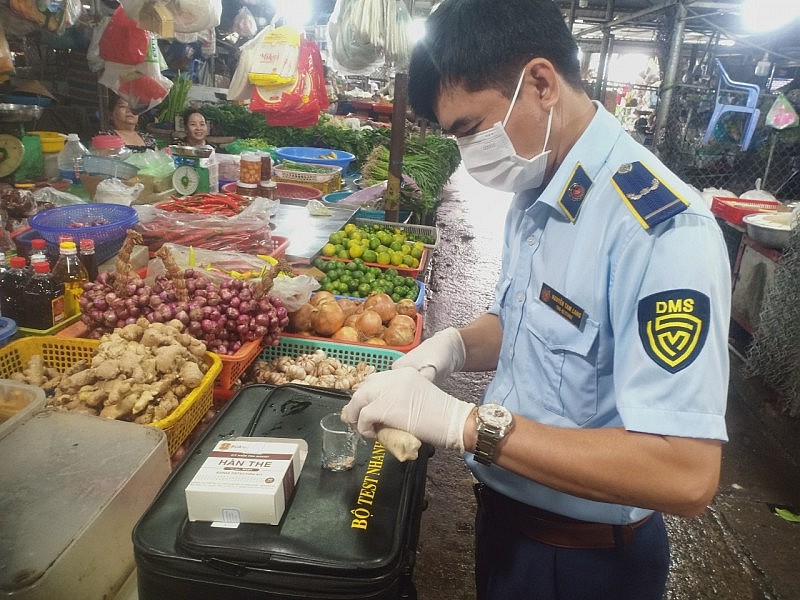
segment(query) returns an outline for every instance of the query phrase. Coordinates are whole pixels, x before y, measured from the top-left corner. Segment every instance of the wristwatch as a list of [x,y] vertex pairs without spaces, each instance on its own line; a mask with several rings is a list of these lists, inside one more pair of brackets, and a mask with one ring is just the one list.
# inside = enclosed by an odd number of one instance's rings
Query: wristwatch
[[501,440],[513,429],[514,421],[512,413],[508,409],[498,404],[490,403],[479,406],[476,413],[477,429],[477,441],[474,453],[475,461],[485,465],[492,465],[496,447]]

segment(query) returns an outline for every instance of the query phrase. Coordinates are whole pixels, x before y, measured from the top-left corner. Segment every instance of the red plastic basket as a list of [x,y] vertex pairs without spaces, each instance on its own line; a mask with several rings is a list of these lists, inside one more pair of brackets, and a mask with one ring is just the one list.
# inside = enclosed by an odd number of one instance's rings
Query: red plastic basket
[[[428,255],[428,248],[423,248],[421,256],[419,260],[419,266],[416,268],[412,268],[406,265],[401,265],[397,266],[389,264],[388,265],[364,261],[364,264],[371,267],[377,267],[383,270],[391,268],[395,269],[399,274],[405,277],[410,277],[418,279],[421,273],[423,273],[427,263]],[[334,260],[347,263],[353,261],[350,259],[346,259],[335,257],[331,257],[320,255],[319,257],[325,260]]]
[[222,363],[222,368],[214,384],[214,390],[220,389],[225,390],[231,389],[235,382],[250,365],[261,350],[261,340],[255,340],[244,344],[234,355],[219,355]]
[[713,214],[733,224],[742,225],[744,217],[750,214],[769,212],[775,212],[779,207],[783,206],[782,203],[776,200],[766,200],[744,199],[714,196],[712,200],[711,210]]
[[[397,351],[404,353],[408,352],[420,344],[423,331],[423,318],[421,314],[417,313],[416,318],[416,326],[414,339],[411,344],[404,346],[392,346],[388,345],[384,346],[379,345],[374,347]],[[362,342],[354,342],[338,339],[332,339],[327,337],[307,335],[283,332],[281,335],[287,338],[307,340],[306,339],[323,341],[338,344],[363,346],[367,345]]]

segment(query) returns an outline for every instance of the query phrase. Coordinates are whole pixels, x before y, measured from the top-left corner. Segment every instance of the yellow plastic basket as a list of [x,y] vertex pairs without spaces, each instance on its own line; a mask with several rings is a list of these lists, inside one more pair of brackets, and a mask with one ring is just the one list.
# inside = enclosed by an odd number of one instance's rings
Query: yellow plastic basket
[[[32,355],[41,355],[46,366],[54,368],[62,372],[83,359],[90,361],[100,341],[80,338],[68,338],[53,336],[40,336],[23,338],[13,341],[0,349],[0,378],[9,379],[12,373],[23,371]],[[209,367],[199,386],[187,395],[170,415],[151,424],[166,433],[170,455],[174,453],[182,444],[213,404],[213,383],[221,369],[221,361],[217,355],[207,351],[205,363]]]

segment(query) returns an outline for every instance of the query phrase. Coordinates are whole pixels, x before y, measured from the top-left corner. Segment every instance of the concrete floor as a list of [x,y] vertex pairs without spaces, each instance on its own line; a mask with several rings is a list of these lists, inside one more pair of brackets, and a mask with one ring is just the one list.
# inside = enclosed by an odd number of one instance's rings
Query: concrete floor
[[[667,518],[673,558],[666,597],[671,600],[715,599],[720,600],[764,599],[777,600],[800,599],[800,523],[788,523],[772,512],[771,505],[788,505],[800,510],[800,421],[783,415],[773,394],[757,381],[743,377],[743,360],[733,352],[727,420],[730,442],[724,446],[722,475],[718,494],[705,514],[694,519]],[[490,305],[500,264],[499,251],[504,216],[510,197],[482,187],[461,170],[455,174],[436,216],[441,232],[429,274],[425,314],[425,335],[451,325],[461,325]],[[453,600],[474,598],[472,545],[474,504],[471,488],[471,476],[460,457],[439,450],[429,463],[427,488],[428,506],[423,514],[414,580],[420,600]],[[490,377],[486,374],[456,374],[444,389],[463,399],[478,400]]]

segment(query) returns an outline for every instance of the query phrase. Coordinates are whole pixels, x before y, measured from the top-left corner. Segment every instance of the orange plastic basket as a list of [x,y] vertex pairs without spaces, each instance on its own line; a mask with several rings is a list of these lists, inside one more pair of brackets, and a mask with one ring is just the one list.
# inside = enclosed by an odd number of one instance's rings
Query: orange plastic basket
[[[52,336],[40,336],[17,339],[0,349],[0,378],[8,379],[12,374],[23,370],[33,355],[41,355],[46,366],[54,368],[62,372],[81,360],[90,360],[99,344],[98,340]],[[183,443],[213,404],[213,383],[222,368],[220,358],[215,354],[207,352],[205,362],[208,368],[199,386],[187,395],[170,415],[150,425],[165,431],[170,454],[174,453]]]
[[219,355],[222,366],[221,371],[216,380],[214,389],[229,390],[254,360],[261,350],[261,340],[255,340],[243,344],[237,352],[232,355]]

